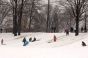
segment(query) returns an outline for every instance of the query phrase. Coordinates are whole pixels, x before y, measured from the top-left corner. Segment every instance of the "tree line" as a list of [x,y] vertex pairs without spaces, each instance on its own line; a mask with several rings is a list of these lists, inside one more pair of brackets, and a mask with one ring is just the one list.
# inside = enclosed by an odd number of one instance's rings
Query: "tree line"
[[[10,2],[4,2],[1,0],[0,1],[3,3],[0,3],[0,14],[3,16],[0,16],[1,17],[0,20],[0,24],[1,26],[3,22],[5,17],[11,12],[11,14],[13,18],[12,17],[12,22],[10,23],[13,23],[13,32],[14,36],[20,35],[21,32],[26,30],[28,32],[41,32],[39,31],[44,32],[60,32],[67,28],[70,29],[72,27],[76,29],[75,32],[76,37],[78,34],[79,36],[79,22],[83,20],[84,20],[85,24],[83,27],[84,27],[86,33],[87,31],[87,25],[86,27],[87,21],[87,13],[88,1],[86,0],[71,0],[61,1],[57,1],[51,2],[50,0],[46,0],[48,1],[47,3],[43,3],[43,1],[41,0],[10,0]],[[6,6],[1,8],[1,6],[2,6],[4,5]],[[57,5],[53,5],[54,2]],[[2,8],[4,9],[6,10],[2,10]],[[75,27],[72,26],[76,25],[75,26]]]

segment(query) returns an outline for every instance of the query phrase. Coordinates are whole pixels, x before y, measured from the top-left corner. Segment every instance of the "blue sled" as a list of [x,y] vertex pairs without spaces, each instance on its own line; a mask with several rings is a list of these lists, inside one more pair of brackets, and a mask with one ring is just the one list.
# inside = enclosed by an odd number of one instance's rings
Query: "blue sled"
[[29,43],[27,40],[24,45],[23,43],[23,46],[27,46]]

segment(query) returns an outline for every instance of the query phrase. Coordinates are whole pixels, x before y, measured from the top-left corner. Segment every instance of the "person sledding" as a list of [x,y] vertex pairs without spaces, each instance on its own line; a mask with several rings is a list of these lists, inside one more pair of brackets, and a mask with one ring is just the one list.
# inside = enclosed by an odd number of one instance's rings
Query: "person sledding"
[[32,42],[32,38],[30,36],[29,41],[30,42]]
[[25,36],[22,42],[24,43],[23,46],[25,46],[29,44],[30,43],[26,40]]
[[25,44],[26,43],[26,39],[25,36],[22,42]]
[[35,42],[36,40],[35,36],[32,42]]
[[57,40],[56,36],[54,34],[54,42],[58,41]]
[[47,42],[50,43],[58,41],[57,40],[56,36],[54,35],[53,39]]
[[85,42],[83,40],[82,42],[82,46],[87,46]]

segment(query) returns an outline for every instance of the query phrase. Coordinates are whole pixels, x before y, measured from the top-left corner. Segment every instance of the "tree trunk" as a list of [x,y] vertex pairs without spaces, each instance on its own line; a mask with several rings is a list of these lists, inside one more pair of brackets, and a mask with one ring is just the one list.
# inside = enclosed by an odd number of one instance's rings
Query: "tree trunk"
[[15,15],[14,10],[15,10],[13,6],[13,34],[15,34]]
[[85,18],[85,23],[84,32],[87,32],[86,21],[86,16]]
[[13,27],[14,32],[13,30],[14,34],[14,36],[17,36],[17,0],[15,0],[15,5],[14,12],[13,23],[14,26]]
[[76,27],[75,36],[78,36],[79,34],[79,18],[77,16],[76,21]]
[[24,0],[22,0],[22,2],[21,6],[19,10],[19,14],[18,25],[18,35],[20,35],[21,31],[21,24],[22,16],[23,4]]
[[49,22],[50,24],[49,20],[50,22],[50,17],[49,13],[50,13],[49,9],[50,5],[49,7],[50,3],[50,0],[48,0],[48,10],[47,17],[47,21],[46,25],[47,23],[46,32],[49,32],[50,28],[49,24],[50,26]]
[[79,34],[79,15],[80,11],[79,7],[79,3],[77,3],[76,8],[76,27],[75,36],[78,36]]
[[30,15],[29,27],[29,33],[31,30],[31,28],[32,16],[34,5],[34,1],[36,0],[32,0],[31,12]]

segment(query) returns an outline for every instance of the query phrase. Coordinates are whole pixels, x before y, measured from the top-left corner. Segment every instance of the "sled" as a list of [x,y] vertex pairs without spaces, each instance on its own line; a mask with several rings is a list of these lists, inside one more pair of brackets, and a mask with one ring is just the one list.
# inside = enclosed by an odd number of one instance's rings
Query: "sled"
[[26,43],[22,46],[27,46],[29,43],[27,40]]
[[49,40],[48,43],[52,43],[53,42],[53,38],[52,40]]

